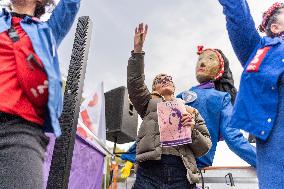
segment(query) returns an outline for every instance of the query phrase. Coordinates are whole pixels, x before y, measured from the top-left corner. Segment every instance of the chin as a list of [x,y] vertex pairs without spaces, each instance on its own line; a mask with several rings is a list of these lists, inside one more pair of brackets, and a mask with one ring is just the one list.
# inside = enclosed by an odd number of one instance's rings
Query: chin
[[204,75],[197,75],[196,78],[199,83],[203,83],[208,81],[211,79],[209,79]]
[[161,94],[162,95],[170,95],[174,94],[174,90],[173,89],[169,87],[166,87],[162,89]]

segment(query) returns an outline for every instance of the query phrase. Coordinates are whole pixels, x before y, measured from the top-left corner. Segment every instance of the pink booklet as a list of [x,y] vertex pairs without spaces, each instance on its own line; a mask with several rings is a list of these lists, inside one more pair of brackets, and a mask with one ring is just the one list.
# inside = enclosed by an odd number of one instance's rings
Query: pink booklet
[[185,105],[182,100],[178,99],[174,100],[176,101],[171,101],[158,103],[157,108],[158,117],[158,121],[160,132],[160,141],[162,146],[165,147],[169,147],[182,145],[187,144],[192,142],[191,135],[191,128],[189,127],[183,127],[181,121],[183,113],[186,113],[186,110]]

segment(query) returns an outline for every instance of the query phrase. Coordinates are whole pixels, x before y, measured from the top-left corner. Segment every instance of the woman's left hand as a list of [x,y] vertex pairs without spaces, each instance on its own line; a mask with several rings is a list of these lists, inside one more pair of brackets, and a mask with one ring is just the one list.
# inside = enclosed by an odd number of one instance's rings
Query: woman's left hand
[[182,125],[185,127],[191,127],[191,129],[194,129],[195,125],[195,122],[191,114],[190,113],[186,113],[184,114],[183,115],[181,121],[182,121]]

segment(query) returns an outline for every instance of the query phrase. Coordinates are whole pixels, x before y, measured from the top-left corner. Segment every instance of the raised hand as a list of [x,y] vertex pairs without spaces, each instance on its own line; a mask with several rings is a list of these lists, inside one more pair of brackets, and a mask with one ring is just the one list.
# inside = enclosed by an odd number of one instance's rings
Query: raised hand
[[143,45],[145,41],[147,34],[148,29],[148,25],[146,23],[145,28],[143,23],[140,23],[138,27],[137,29],[137,27],[135,28],[134,45],[134,53],[141,53],[143,48]]

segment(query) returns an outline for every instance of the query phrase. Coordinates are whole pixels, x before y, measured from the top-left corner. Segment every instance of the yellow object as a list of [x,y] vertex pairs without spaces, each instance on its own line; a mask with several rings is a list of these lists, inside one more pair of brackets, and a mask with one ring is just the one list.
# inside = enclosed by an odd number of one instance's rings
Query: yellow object
[[126,179],[128,177],[129,177],[132,166],[133,168],[133,163],[129,161],[126,161],[125,165],[124,166],[121,170],[121,178]]

